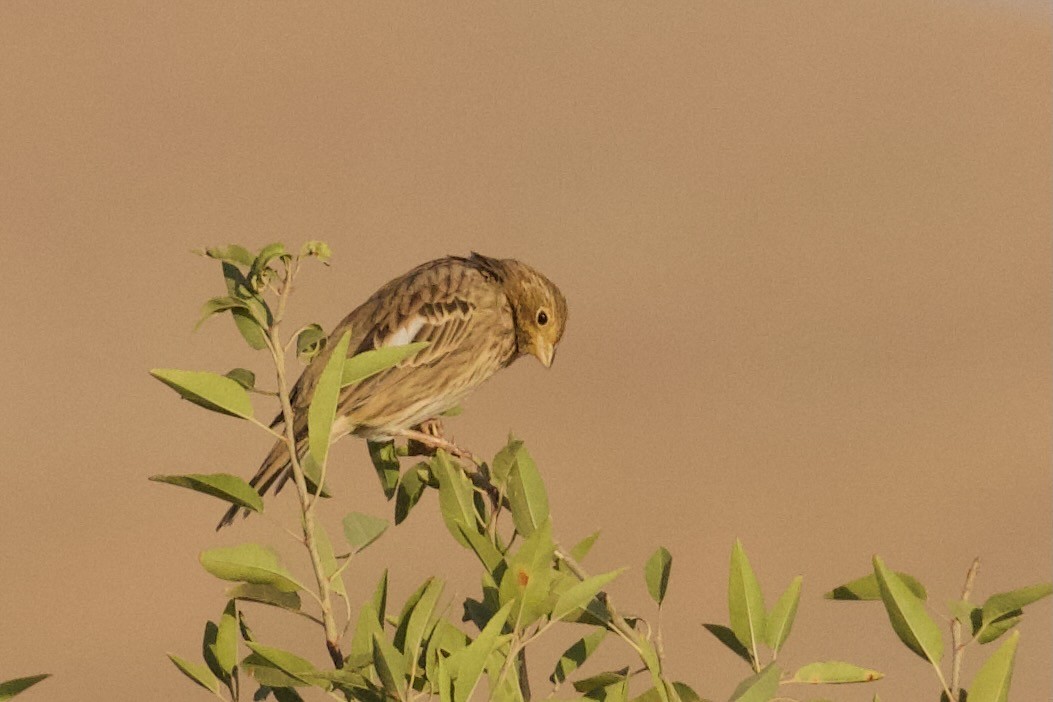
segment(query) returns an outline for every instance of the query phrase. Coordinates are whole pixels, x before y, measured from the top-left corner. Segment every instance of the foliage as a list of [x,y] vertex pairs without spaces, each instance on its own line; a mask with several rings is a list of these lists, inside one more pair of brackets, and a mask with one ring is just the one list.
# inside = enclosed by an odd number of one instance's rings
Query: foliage
[[[546,484],[523,442],[514,438],[488,463],[440,452],[410,461],[407,448],[388,443],[370,443],[368,451],[397,526],[429,492],[435,493],[451,547],[469,550],[479,563],[480,590],[452,609],[441,577],[427,577],[400,607],[389,601],[387,574],[354,574],[378,580],[372,597],[354,607],[346,586],[354,555],[379,540],[389,528],[389,520],[352,511],[343,518],[344,546],[336,547],[314,517],[323,499],[331,431],[340,389],[401,362],[421,349],[415,344],[348,356],[348,336],[327,339],[319,324],[308,324],[289,337],[282,337],[281,326],[295,275],[309,258],[327,262],[332,252],[323,242],[310,242],[295,253],[276,243],[254,253],[239,245],[205,249],[202,254],[220,262],[227,293],[205,303],[200,320],[228,313],[251,350],[268,350],[275,369],[275,388],[259,389],[255,375],[241,367],[224,374],[163,369],[151,373],[189,402],[226,416],[249,421],[287,446],[301,514],[302,543],[313,581],[296,575],[269,546],[249,543],[201,552],[201,566],[218,578],[232,583],[220,617],[205,624],[200,663],[171,655],[174,665],[197,686],[224,700],[301,700],[309,690],[337,699],[376,702],[437,698],[442,702],[485,698],[505,702],[524,702],[531,698],[525,651],[556,627],[580,626],[581,636],[552,665],[549,681],[564,699],[648,702],[694,702],[702,699],[689,684],[669,678],[662,641],[662,612],[669,590],[674,557],[661,547],[646,561],[643,584],[656,606],[653,621],[621,614],[605,590],[622,569],[591,576],[582,566],[596,534],[565,550],[553,532]],[[734,543],[728,583],[728,625],[706,624],[706,628],[749,667],[731,699],[736,702],[789,699],[780,687],[870,682],[883,674],[852,663],[828,660],[787,666],[785,650],[802,594],[802,577],[794,578],[769,609],[742,543]],[[882,601],[898,639],[935,668],[944,699],[959,699],[960,658],[968,645],[991,643],[1018,625],[1024,607],[1051,593],[1048,583],[992,596],[979,607],[968,602],[975,566],[960,599],[951,603],[953,669],[949,678],[940,667],[945,649],[939,628],[925,609],[926,591],[915,578],[893,571],[875,556],[872,573],[830,591],[828,599]],[[274,632],[256,633],[245,614],[254,606],[272,607],[317,624],[333,663],[320,668],[301,655],[270,645]],[[236,475],[158,475],[150,479],[195,491],[251,511],[262,512],[265,506],[253,488]],[[970,688],[969,702],[1006,700],[1018,639],[1015,630],[981,668]],[[285,349],[306,364],[328,345],[334,345],[303,418],[294,416]],[[257,420],[252,395],[278,400],[283,427],[307,426],[307,447],[287,429],[278,430]],[[601,646],[617,646],[625,657],[623,666],[583,676],[580,669]],[[963,627],[973,634],[967,642],[960,639]],[[459,622],[449,612],[464,611]]]

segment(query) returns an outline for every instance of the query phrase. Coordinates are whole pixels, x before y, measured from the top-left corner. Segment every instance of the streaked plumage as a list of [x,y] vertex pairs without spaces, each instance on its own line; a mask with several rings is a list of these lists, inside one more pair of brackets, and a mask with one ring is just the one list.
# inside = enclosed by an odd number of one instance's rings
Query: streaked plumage
[[[306,409],[330,352],[344,333],[351,330],[349,355],[377,348],[425,340],[430,345],[397,366],[342,390],[333,431],[333,439],[351,433],[371,440],[389,439],[454,407],[480,383],[521,356],[532,354],[548,367],[566,325],[567,303],[558,288],[535,269],[512,259],[493,259],[473,253],[470,258],[448,257],[427,262],[386,284],[335,326],[324,349],[303,372],[290,397],[299,420],[295,430],[301,455],[306,445]],[[280,489],[289,476],[289,458],[283,443],[277,442],[250,483],[263,495],[272,487]],[[229,524],[238,511],[233,507],[219,525]]]

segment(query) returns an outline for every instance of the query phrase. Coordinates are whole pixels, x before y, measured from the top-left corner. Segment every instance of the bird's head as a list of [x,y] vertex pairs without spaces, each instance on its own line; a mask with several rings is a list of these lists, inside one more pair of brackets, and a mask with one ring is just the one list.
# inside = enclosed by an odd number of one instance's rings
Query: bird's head
[[566,301],[559,288],[543,275],[529,266],[513,259],[500,260],[503,273],[505,292],[514,309],[516,324],[517,346],[520,353],[534,355],[546,368],[551,365],[555,355],[555,349],[563,334],[568,314]]

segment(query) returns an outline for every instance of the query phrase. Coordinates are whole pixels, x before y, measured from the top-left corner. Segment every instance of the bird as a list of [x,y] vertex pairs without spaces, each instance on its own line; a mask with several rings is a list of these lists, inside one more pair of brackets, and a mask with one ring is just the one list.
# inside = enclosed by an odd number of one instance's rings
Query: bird
[[[330,441],[352,434],[374,442],[404,438],[447,449],[456,447],[437,431],[440,415],[454,407],[485,380],[523,356],[534,356],[545,368],[551,367],[569,315],[566,300],[559,288],[535,268],[512,258],[498,259],[472,252],[469,257],[449,256],[429,261],[388,282],[350,313],[330,333],[320,352],[311,360],[289,393],[295,419],[294,433],[298,456],[307,453],[307,411],[316,385],[336,343],[349,331],[348,355],[415,342],[428,342],[420,351],[391,368],[341,390]],[[276,494],[291,476],[291,460],[286,442],[277,440],[250,483],[262,497],[273,488]],[[236,506],[228,510],[216,529],[231,524],[239,510]],[[280,414],[271,427],[282,426]]]

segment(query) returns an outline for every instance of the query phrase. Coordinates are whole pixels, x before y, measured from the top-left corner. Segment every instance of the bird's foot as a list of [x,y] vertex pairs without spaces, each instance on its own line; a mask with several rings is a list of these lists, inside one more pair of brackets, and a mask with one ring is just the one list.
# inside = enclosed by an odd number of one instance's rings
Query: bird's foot
[[441,420],[432,418],[414,428],[401,430],[398,435],[407,440],[408,455],[432,455],[440,449],[473,465],[474,469],[464,469],[466,473],[476,487],[487,493],[495,509],[501,501],[500,493],[491,481],[486,464],[477,460],[471,452],[460,447],[444,436]]
[[[460,455],[466,452],[458,448],[459,453],[445,446],[436,446],[432,440],[446,441],[443,424],[440,418],[434,418],[425,421],[412,428],[411,431],[431,438],[430,439],[416,438],[407,436],[407,450],[409,456],[428,455],[433,455],[437,448],[441,448],[454,455]],[[451,440],[448,445],[454,446]]]

